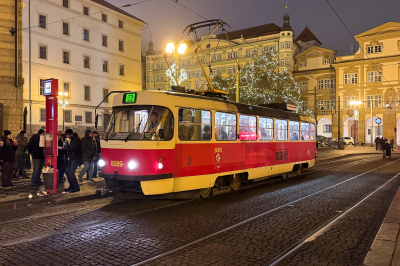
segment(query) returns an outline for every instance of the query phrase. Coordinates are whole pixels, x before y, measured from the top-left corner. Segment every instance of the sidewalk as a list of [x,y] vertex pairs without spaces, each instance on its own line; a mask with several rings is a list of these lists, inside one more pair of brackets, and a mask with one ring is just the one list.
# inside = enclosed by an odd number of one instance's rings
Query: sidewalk
[[400,230],[400,189],[399,189],[393,200],[391,205],[387,213],[379,231],[363,263],[364,266],[400,266],[400,238],[399,234]]
[[[344,150],[340,150],[336,147],[318,147],[317,150],[318,151],[317,156],[317,161],[324,160],[332,158],[339,157],[347,155],[362,154],[381,154],[382,156],[382,151],[377,151],[375,147],[376,146],[372,147],[369,146],[365,147],[360,147],[362,146],[355,147],[351,145],[347,145]],[[395,150],[391,152],[394,153],[400,153],[400,150]]]

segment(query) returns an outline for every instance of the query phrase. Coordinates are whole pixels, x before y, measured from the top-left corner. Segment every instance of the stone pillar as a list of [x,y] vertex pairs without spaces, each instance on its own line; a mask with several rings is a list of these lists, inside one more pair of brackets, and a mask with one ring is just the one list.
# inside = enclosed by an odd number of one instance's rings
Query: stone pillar
[[366,131],[365,133],[366,127],[366,122],[365,115],[366,113],[364,108],[362,109],[357,109],[359,113],[358,120],[359,120],[358,129],[358,139],[360,143],[362,143],[360,142],[366,143]]
[[[23,129],[23,91],[22,87],[23,83],[22,74],[22,31],[20,30],[13,34],[18,34],[18,39],[19,43],[18,48],[18,67],[19,71],[18,76],[18,87],[15,87],[14,83],[15,69],[15,37],[11,34],[10,30],[15,27],[15,0],[0,0],[0,24],[7,28],[0,28],[0,101],[3,105],[3,116],[0,135],[3,135],[3,130],[7,129],[12,132],[13,137],[15,137],[19,131]],[[18,10],[18,29],[22,28],[22,0],[17,0]]]
[[383,111],[383,119],[382,117],[383,123],[383,132],[382,130],[383,137],[386,137],[389,142],[391,138],[396,139],[396,133],[394,130],[396,126],[396,109],[394,108],[390,109],[384,108]]

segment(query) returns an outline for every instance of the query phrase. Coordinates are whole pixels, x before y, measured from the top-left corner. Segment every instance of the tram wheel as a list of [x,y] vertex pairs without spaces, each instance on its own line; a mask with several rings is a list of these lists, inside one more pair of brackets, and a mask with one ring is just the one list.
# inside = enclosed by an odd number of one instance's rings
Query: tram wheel
[[241,184],[241,183],[239,179],[240,178],[235,177],[233,181],[230,185],[231,189],[234,190],[238,190],[240,188]]
[[210,194],[211,196],[212,188],[210,187],[208,188],[206,188],[200,189],[200,194],[201,198],[207,198]]
[[283,179],[287,179],[289,175],[287,172],[286,173],[282,173],[281,175]]

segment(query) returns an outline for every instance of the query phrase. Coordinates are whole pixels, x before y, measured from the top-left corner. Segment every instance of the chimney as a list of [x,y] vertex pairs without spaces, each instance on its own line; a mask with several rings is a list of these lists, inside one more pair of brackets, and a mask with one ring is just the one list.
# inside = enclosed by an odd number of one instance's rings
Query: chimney
[[351,45],[351,54],[355,54],[355,45]]

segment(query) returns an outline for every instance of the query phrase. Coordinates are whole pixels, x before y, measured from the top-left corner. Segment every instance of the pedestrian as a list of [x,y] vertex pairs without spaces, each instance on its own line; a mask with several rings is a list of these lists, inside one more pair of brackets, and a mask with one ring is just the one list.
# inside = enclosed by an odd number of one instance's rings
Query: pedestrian
[[387,155],[390,159],[391,157],[391,147],[387,140],[385,142],[384,140],[383,151],[383,158],[386,158]]
[[0,139],[3,143],[3,145],[1,149],[1,160],[3,161],[2,172],[2,187],[8,188],[13,186],[12,180],[13,176],[13,172],[15,159],[15,154],[17,147],[17,142],[12,140],[12,138],[11,131],[8,130],[4,130],[4,136]]
[[57,158],[57,163],[58,175],[59,183],[63,183],[65,180],[64,176],[66,169],[66,151],[62,149],[64,147],[65,137],[65,136],[62,132],[58,137],[58,146],[59,148]]
[[68,152],[69,161],[67,167],[67,171],[66,173],[69,185],[69,188],[65,189],[65,193],[70,193],[79,192],[80,188],[75,174],[76,170],[82,161],[82,144],[81,140],[78,135],[74,133],[72,129],[67,129],[65,132],[66,138],[70,139],[69,144],[61,149]]
[[390,141],[391,151],[393,151],[395,140],[394,142],[394,138],[393,137]]
[[22,130],[17,138],[17,142],[18,146],[16,152],[17,166],[15,170],[14,168],[14,176],[17,176],[18,171],[20,171],[23,179],[29,179],[26,172],[26,148],[28,144],[27,132]]
[[379,148],[379,137],[377,137],[375,138],[376,150],[380,149]]
[[94,131],[93,134],[93,136],[96,142],[97,147],[97,151],[96,156],[94,159],[94,167],[93,178],[97,178],[97,174],[98,168],[97,163],[100,158],[101,154],[100,137],[97,131]]
[[37,134],[33,135],[29,141],[27,147],[29,154],[31,154],[32,158],[33,165],[33,169],[31,181],[31,185],[38,186],[42,185],[43,183],[41,180],[42,169],[44,165],[44,147],[40,147],[40,137],[43,136],[44,138],[45,131],[42,129],[40,129]]
[[92,184],[93,184],[97,183],[93,180],[93,169],[94,159],[97,154],[97,149],[96,140],[93,139],[93,132],[90,130],[86,130],[85,135],[82,139],[82,147],[83,151],[82,155],[82,159],[84,166],[80,172],[78,178],[79,176],[79,181],[82,182],[82,178],[84,174],[88,171],[88,175],[87,177]]
[[382,146],[384,142],[383,143],[383,139],[378,137],[378,150],[382,151],[380,150],[382,150]]

